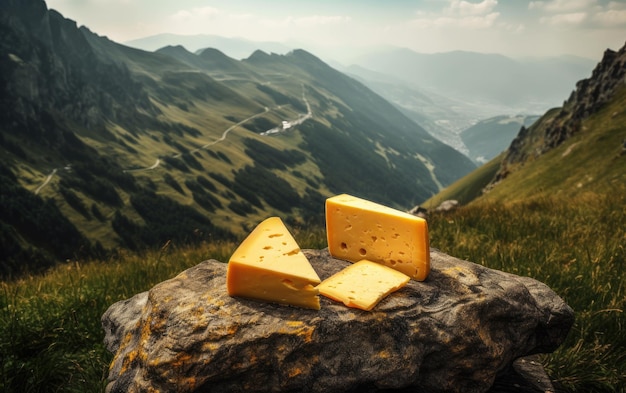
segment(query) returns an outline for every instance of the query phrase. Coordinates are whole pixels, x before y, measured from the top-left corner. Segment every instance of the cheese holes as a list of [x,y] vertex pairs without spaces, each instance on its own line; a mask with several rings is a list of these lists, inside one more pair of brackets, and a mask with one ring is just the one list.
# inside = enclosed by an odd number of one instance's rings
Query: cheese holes
[[273,234],[272,234],[267,237],[271,238],[279,237],[283,236],[283,234],[277,233]]
[[361,248],[359,249],[359,253],[361,256],[365,256],[367,254],[367,250],[365,248]]
[[282,282],[284,286],[290,289],[295,290],[296,290],[297,292],[298,288],[296,288],[291,280],[287,279],[283,279]]
[[344,242],[343,241],[340,245],[341,249],[345,251],[348,248],[346,243]]
[[376,242],[377,240],[377,236],[372,236],[371,238],[372,242]]

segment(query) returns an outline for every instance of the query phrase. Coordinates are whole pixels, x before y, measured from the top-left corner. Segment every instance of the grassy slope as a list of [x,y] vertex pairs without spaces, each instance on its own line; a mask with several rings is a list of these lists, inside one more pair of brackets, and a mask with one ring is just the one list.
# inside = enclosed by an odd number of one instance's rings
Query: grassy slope
[[[626,276],[622,275],[626,262],[626,153],[623,144],[626,139],[626,88],[622,88],[608,105],[582,122],[582,131],[544,155],[516,165],[507,177],[484,195],[481,191],[499,167],[499,157],[453,184],[422,205],[435,208],[442,200],[457,199],[467,205],[450,214],[435,213],[430,217],[431,244],[450,254],[498,269],[533,277],[549,285],[576,311],[576,322],[564,345],[553,354],[544,356],[547,370],[560,391],[626,391],[626,314]],[[532,139],[524,148],[529,156],[542,143],[543,125],[539,124],[532,134]],[[553,110],[544,115],[545,120],[551,120],[557,112]]]
[[[254,162],[243,152],[241,140],[245,138],[254,138],[280,150],[291,149],[303,141],[298,130],[283,135],[279,138],[262,137],[246,129],[244,124],[239,126],[231,119],[242,120],[260,113],[277,125],[284,119],[296,119],[300,114],[288,105],[277,106],[256,88],[256,82],[238,80],[237,89],[249,97],[267,105],[268,111],[264,113],[262,107],[249,101],[244,106],[242,102],[206,101],[188,97],[194,103],[184,110],[175,105],[164,103],[155,103],[162,112],[161,117],[169,122],[176,122],[200,130],[200,136],[187,135],[176,139],[177,143],[195,154],[204,169],[191,168],[187,174],[178,172],[164,163],[163,158],[178,155],[181,151],[167,142],[162,133],[149,130],[131,138],[132,142],[124,141],[136,151],[128,151],[117,143],[106,143],[84,137],[85,142],[101,151],[106,151],[108,156],[115,157],[129,169],[148,168],[160,157],[161,165],[155,169],[132,173],[142,183],[150,182],[156,186],[158,194],[167,196],[184,205],[192,205],[200,209],[193,200],[191,191],[184,185],[185,178],[208,177],[208,173],[220,173],[232,182],[233,172]],[[114,247],[117,243],[117,235],[110,226],[93,219],[86,218],[70,207],[58,191],[58,184],[62,175],[61,170],[39,194],[54,199],[63,212],[84,231],[107,247]],[[242,228],[246,223],[259,221],[267,216],[280,213],[267,205],[265,210],[243,217],[222,208],[210,218],[221,227],[242,234]],[[294,175],[292,171],[297,171],[309,178],[321,178],[320,170],[310,161],[281,173],[300,194],[304,194],[307,183],[303,178]],[[126,202],[121,209],[92,201],[87,195],[76,193],[88,207],[95,203],[105,216],[111,218],[117,209],[138,223],[142,223],[142,219],[134,211],[128,202],[129,196],[118,187],[117,191]],[[30,181],[29,189],[36,189],[49,173],[47,168],[38,173],[28,174],[25,169],[20,178]],[[184,194],[175,191],[162,180],[167,173],[178,179]],[[109,129],[117,135],[133,135],[128,131],[112,123]],[[301,90],[300,83],[279,75],[280,84],[292,84]],[[225,207],[232,199],[220,193],[217,197]],[[208,153],[220,153],[229,158],[227,162]],[[226,138],[220,141],[227,129],[231,129]],[[322,186],[320,192],[331,193]],[[315,104],[314,98],[308,98]]]
[[529,162],[479,199],[492,201],[521,200],[534,196],[547,195],[556,195],[566,199],[585,192],[606,193],[616,192],[617,187],[626,183],[626,155],[621,155],[623,142],[626,138],[626,88],[622,88],[611,103],[582,123],[583,130],[559,146],[537,159]]
[[[560,391],[624,392],[626,388],[626,316],[623,311],[626,306],[626,276],[620,274],[626,267],[626,227],[626,188],[619,193],[603,196],[588,193],[575,196],[565,203],[558,197],[545,196],[511,204],[496,202],[468,205],[448,214],[433,214],[429,220],[431,244],[449,254],[497,269],[535,278],[547,284],[576,311],[576,322],[565,343],[553,354],[543,356],[542,361]],[[76,261],[62,265],[43,276],[26,277],[14,282],[0,282],[0,390],[8,392],[66,391],[70,392],[103,391],[112,355],[104,348],[100,317],[112,303],[128,298],[153,286],[206,259],[227,261],[237,244],[232,242],[207,242],[193,248],[168,246],[140,254],[123,253],[106,261]],[[296,239],[303,248],[322,248],[326,246],[324,228],[308,228],[304,231],[293,228]]]
[[464,205],[473,200],[482,193],[483,188],[488,185],[493,178],[498,169],[502,155],[500,155],[450,185],[434,196],[422,203],[422,206],[429,209],[435,208],[445,200],[458,200],[460,204]]
[[[619,185],[626,183],[626,154],[621,155],[623,142],[626,138],[626,88],[622,88],[609,105],[584,121],[582,131],[566,141],[557,148],[535,159],[530,159],[522,165],[517,165],[508,177],[482,196],[482,190],[492,179],[499,166],[502,156],[497,157],[488,163],[462,178],[423,203],[424,207],[433,208],[446,199],[458,199],[463,205],[473,201],[491,201],[512,202],[521,201],[531,197],[554,195],[565,198],[570,198],[587,192],[608,193],[614,192]],[[534,134],[534,140],[527,149],[532,150],[533,146],[541,142],[541,127]],[[550,111],[544,116],[545,120],[551,119],[555,111]]]
[[497,269],[534,278],[548,285],[574,309],[576,321],[564,344],[552,354],[543,356],[543,363],[559,391],[576,391],[625,392],[626,386],[626,276],[620,273],[626,268],[626,226],[626,187],[622,185],[615,193],[600,195],[593,193],[579,194],[564,201],[561,197],[546,195],[529,200],[504,203],[487,201],[462,207],[451,213],[435,213],[428,219],[432,245],[449,254]]

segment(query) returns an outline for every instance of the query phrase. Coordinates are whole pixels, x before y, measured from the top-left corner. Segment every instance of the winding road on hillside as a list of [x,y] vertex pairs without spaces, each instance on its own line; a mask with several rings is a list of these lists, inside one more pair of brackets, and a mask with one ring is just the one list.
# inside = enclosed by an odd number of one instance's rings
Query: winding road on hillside
[[[247,122],[270,111],[271,108],[265,107],[264,111],[260,112],[249,117],[233,125],[228,128],[222,133],[221,137],[200,147],[200,148],[192,150],[189,152],[194,153],[207,148],[221,142],[225,140],[229,132]],[[129,173],[145,171],[152,170],[158,168],[161,162],[161,161],[158,157],[154,164],[149,167],[143,168],[132,169],[124,170],[125,173]],[[179,153],[172,156],[174,158],[181,158],[183,154]]]
[[37,194],[50,182],[52,178],[56,173],[58,169],[56,168],[54,168],[51,173],[47,176],[43,183],[39,186],[37,188],[34,192],[36,194]]
[[282,127],[274,128],[264,132],[260,133],[261,136],[266,136],[275,134],[286,131],[292,127],[301,124],[308,119],[312,118],[312,112],[310,104],[305,95],[304,85],[302,85],[303,89],[302,96],[303,101],[304,101],[307,108],[307,113],[299,116],[297,120],[291,121],[283,121]]
[[[304,84],[302,84],[302,98],[307,108],[307,113],[299,116],[298,118],[292,121],[283,121],[282,128],[276,128],[260,133],[263,136],[271,135],[283,132],[292,127],[301,124],[305,121],[313,116],[310,104],[305,95],[305,91]],[[283,106],[277,106],[274,108],[265,107],[263,111],[255,114],[232,125],[223,132],[220,138],[206,144],[197,149],[191,151],[191,154],[208,148],[226,140],[229,133],[236,128],[256,118],[273,110],[279,109]],[[148,167],[132,169],[127,169],[122,172],[126,173],[132,173],[153,170],[159,167],[161,163],[161,159],[157,158],[154,164]],[[57,168],[54,168],[50,174],[46,178],[43,183],[36,188],[34,192],[36,195],[49,183],[58,170]],[[181,158],[183,154],[179,153],[172,156],[174,158]]]
[[[292,121],[283,121],[282,127],[276,128],[261,133],[258,135],[265,136],[283,132],[292,127],[301,124],[305,121],[313,116],[311,106],[307,98],[306,99],[304,84],[302,84],[302,98],[307,108],[307,113],[299,116],[298,118]],[[278,106],[272,109],[265,107],[263,111],[242,120],[226,129],[222,134],[221,137],[198,148],[190,151],[191,153],[195,153],[203,149],[206,149],[226,140],[229,133],[236,128],[256,118],[273,110],[279,109],[283,106]],[[160,159],[156,159],[156,163],[149,167],[127,170],[123,172],[138,172],[156,169],[160,164]],[[183,154],[179,153],[172,156],[174,158],[181,158]]]

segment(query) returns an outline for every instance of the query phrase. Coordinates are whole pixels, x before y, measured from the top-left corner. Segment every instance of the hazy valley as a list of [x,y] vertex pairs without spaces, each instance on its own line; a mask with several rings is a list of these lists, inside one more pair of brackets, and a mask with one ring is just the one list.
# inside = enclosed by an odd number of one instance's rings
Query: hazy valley
[[[316,48],[314,53],[334,68],[357,79],[398,108],[407,116],[435,137],[465,154],[471,155],[460,136],[463,131],[481,121],[498,116],[537,116],[549,109],[560,105],[573,89],[578,80],[588,77],[597,60],[574,56],[565,56],[513,58],[501,55],[457,51],[427,54],[417,53],[407,49],[394,47],[373,47],[368,51],[345,48],[340,52]],[[162,34],[126,42],[130,46],[151,51],[167,46],[180,45],[193,52],[199,52],[208,47],[215,47],[232,58],[245,59],[257,48],[269,53],[285,54],[298,47],[295,43],[291,46],[270,42],[252,42],[241,39],[204,35],[187,36],[170,34]]]
[[22,270],[24,261],[35,268],[80,255],[101,254],[119,248],[157,247],[167,242],[186,243],[214,239],[231,239],[245,234],[252,224],[269,215],[281,215],[294,226],[323,220],[323,199],[335,193],[348,192],[407,210],[475,168],[470,159],[435,138],[376,93],[302,49],[280,55],[257,50],[244,60],[236,60],[211,47],[195,54],[178,45],[148,52],[121,45],[98,35],[46,7],[42,0],[25,2],[10,1],[4,6],[2,49],[7,55],[2,60],[3,106],[13,109],[3,113],[0,141],[4,200],[3,271],[7,273]]
[[[183,45],[169,45],[150,52],[115,43],[45,7],[45,2],[32,0],[28,2],[9,1],[4,6],[2,47],[7,56],[2,59],[3,105],[13,109],[2,114],[0,141],[4,195],[3,272],[7,274],[31,267],[43,267],[81,255],[104,255],[119,248],[157,247],[167,242],[192,243],[209,239],[232,239],[242,236],[254,223],[269,215],[280,215],[294,226],[323,221],[323,199],[335,193],[348,192],[408,211],[505,149],[531,112],[554,100],[590,65],[582,58],[559,58],[525,63],[500,56],[465,53],[423,55],[398,49],[373,52],[341,72],[305,50],[297,49],[281,54],[256,50],[239,60],[211,47],[190,52]],[[201,47],[199,39],[208,39],[240,54],[250,50],[249,42],[233,42],[210,37],[164,36],[145,41],[142,45],[159,45],[174,38],[186,41],[191,48]],[[516,85],[499,83],[524,70],[526,76]],[[494,116],[516,116],[514,122],[495,120]],[[266,42],[265,49],[286,49]]]

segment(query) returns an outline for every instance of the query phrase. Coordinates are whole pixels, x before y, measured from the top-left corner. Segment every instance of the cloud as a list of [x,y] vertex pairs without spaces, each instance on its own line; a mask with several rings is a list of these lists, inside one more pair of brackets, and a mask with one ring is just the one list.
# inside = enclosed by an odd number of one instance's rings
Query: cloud
[[620,26],[626,26],[626,4],[616,1],[612,1],[604,5],[598,4],[597,0],[551,0],[547,1],[530,1],[528,8],[531,10],[536,10],[547,14],[539,19],[542,24],[561,27],[572,26],[586,25],[590,27],[605,28],[610,28]]
[[177,21],[198,20],[205,19],[209,19],[217,16],[222,13],[216,8],[208,6],[204,7],[196,7],[189,10],[180,10],[171,16],[171,18]]
[[463,16],[474,16],[488,14],[497,6],[498,2],[497,0],[484,0],[479,3],[472,3],[468,1],[462,0],[452,0],[449,6],[445,11],[451,14],[457,14]]
[[571,13],[557,14],[545,17],[540,18],[540,23],[554,26],[568,26],[579,25],[583,23],[587,20],[588,14],[584,12],[574,12],[576,13]]
[[602,26],[607,27],[626,26],[626,10],[622,10],[610,9],[610,10],[599,12],[594,15],[593,20],[595,22]]
[[484,0],[478,3],[473,3],[463,0],[451,0],[448,6],[443,9],[440,13],[427,13],[420,11],[416,13],[416,17],[409,22],[411,26],[422,28],[451,28],[470,29],[474,30],[479,29],[486,29],[494,26],[497,20],[500,16],[500,12],[492,12],[499,2],[496,0]]
[[441,28],[448,27],[455,27],[467,29],[485,29],[493,26],[500,14],[497,11],[486,15],[472,16],[467,16],[459,18],[443,17],[435,18],[432,22],[432,26]]
[[349,23],[351,22],[352,18],[348,16],[336,16],[314,15],[302,17],[292,19],[294,25],[301,27],[312,27],[334,25]]
[[571,13],[575,11],[587,9],[591,7],[597,3],[597,0],[548,0],[546,1],[530,1],[528,8],[531,10],[543,10],[549,12],[553,12],[561,14],[566,14]]
[[206,6],[180,10],[170,16],[174,21],[184,23],[198,23],[204,21],[211,20],[216,23],[218,18],[223,23],[238,23],[255,21],[258,25],[266,27],[285,28],[313,28],[321,26],[338,25],[350,23],[352,19],[348,16],[326,15],[313,15],[297,17],[291,16],[287,16],[281,19],[269,18],[264,18],[250,14],[228,14],[214,7]]

